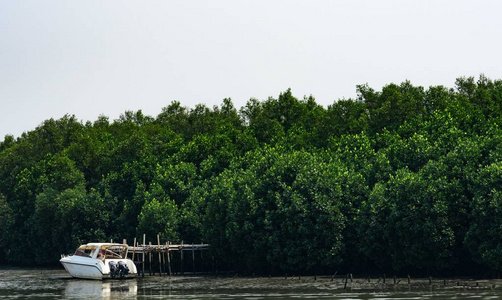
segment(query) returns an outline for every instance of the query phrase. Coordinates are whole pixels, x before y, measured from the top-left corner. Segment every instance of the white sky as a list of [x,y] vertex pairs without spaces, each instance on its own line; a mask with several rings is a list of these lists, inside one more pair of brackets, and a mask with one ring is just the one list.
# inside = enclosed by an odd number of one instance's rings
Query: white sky
[[318,103],[327,106],[340,98],[356,98],[356,85],[367,83],[377,91],[384,85],[409,80],[416,86],[444,85],[453,88],[456,77],[485,75],[492,79],[502,79],[502,1],[494,0],[409,0],[266,0],[135,1],[129,0],[83,1],[53,0],[1,0],[0,5],[0,142],[7,133],[18,137],[22,132],[32,130],[45,120],[74,114],[78,119],[95,121],[100,114],[116,119],[127,110],[140,110],[154,117],[174,99],[191,108],[200,102],[209,106],[220,105],[224,97],[230,97],[238,109],[252,97],[262,100],[291,88],[297,98],[312,94]]

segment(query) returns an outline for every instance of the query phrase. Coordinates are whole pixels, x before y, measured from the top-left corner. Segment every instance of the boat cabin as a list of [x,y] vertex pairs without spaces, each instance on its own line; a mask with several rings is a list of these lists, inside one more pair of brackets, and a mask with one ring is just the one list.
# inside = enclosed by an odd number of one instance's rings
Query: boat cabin
[[75,251],[74,255],[79,256],[93,258],[97,258],[102,260],[107,259],[120,259],[127,258],[127,245],[122,244],[102,243],[97,244],[91,243],[93,244],[86,244],[81,246]]

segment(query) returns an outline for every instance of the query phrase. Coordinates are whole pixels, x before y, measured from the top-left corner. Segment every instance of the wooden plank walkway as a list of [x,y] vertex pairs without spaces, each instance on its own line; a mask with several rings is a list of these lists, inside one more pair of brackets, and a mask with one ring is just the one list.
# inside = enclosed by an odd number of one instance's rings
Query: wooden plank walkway
[[[171,244],[169,241],[164,244],[160,244],[160,237],[157,235],[157,244],[152,244],[150,241],[147,245],[145,235],[143,235],[143,244],[137,243],[135,238],[133,246],[128,246],[128,255],[133,260],[137,267],[139,272],[141,272],[143,278],[145,275],[145,267],[148,263],[150,275],[157,273],[152,270],[152,263],[155,259],[158,266],[158,273],[161,277],[164,274],[171,276],[173,272],[172,269],[173,253],[178,251],[180,260],[179,268],[181,275],[184,275],[185,256],[185,252],[191,252],[192,272],[195,273],[195,252],[199,250],[201,259],[200,266],[200,271],[203,272],[202,251],[210,249],[210,245],[202,243],[198,244],[185,244],[182,240],[181,244]],[[127,244],[126,239],[122,243]],[[155,256],[159,256],[156,260]]]
[[177,251],[191,251],[208,250],[210,246],[209,244],[174,244],[154,245],[150,244],[146,245],[142,244],[144,245],[130,246],[128,247],[130,254],[131,252],[140,253],[160,252]]

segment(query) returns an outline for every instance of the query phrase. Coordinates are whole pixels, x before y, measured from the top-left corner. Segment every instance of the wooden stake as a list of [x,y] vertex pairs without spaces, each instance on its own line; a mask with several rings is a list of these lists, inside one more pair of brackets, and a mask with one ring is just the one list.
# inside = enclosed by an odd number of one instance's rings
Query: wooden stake
[[149,242],[149,253],[148,251],[149,257],[149,275],[152,275],[152,254],[150,250],[151,248],[151,242]]
[[162,254],[160,242],[160,236],[158,233],[157,238],[159,254],[159,276],[162,276]]
[[[203,252],[204,251],[200,250],[200,260],[201,258],[200,263],[200,268],[202,274],[204,272],[203,267]],[[203,242],[201,242],[201,245],[203,245]]]
[[162,250],[161,253],[162,251],[162,267],[164,271],[165,274],[166,271],[166,260],[165,256],[167,249],[166,251]]
[[143,234],[143,238],[142,255],[142,277],[144,277],[145,273],[145,250],[146,240],[146,236],[147,235]]
[[195,249],[193,244],[191,245],[192,247],[192,273],[195,274]]
[[134,262],[135,255],[136,241],[136,236],[134,239],[133,249],[132,260]]
[[184,262],[183,257],[184,259],[183,250],[183,241],[181,241],[180,257],[181,259],[181,275],[184,275],[183,266]]
[[173,275],[172,274],[171,267],[171,262],[170,247],[170,243],[168,240],[167,245],[167,252],[168,268],[169,276]]
[[337,272],[338,271],[336,271],[331,278],[331,281],[333,281],[335,276],[336,276]]

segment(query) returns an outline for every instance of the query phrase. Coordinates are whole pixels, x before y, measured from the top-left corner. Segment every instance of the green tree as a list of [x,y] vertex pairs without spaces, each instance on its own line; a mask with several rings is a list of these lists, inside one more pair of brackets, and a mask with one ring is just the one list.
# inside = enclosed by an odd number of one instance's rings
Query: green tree
[[359,134],[364,131],[367,131],[368,127],[368,120],[366,112],[367,108],[365,103],[359,100],[346,100],[342,99],[329,106],[327,110],[327,119],[325,122],[326,130],[325,137],[338,136],[349,134]]
[[216,178],[208,198],[204,227],[208,241],[215,245],[228,243],[230,247],[226,252],[232,257],[234,266],[239,269],[257,271],[266,270],[271,266],[277,270],[289,271],[296,270],[310,270],[315,266],[332,266],[341,261],[341,253],[343,248],[342,233],[345,223],[345,219],[342,213],[342,207],[345,200],[341,180],[345,172],[339,165],[323,163],[323,158],[303,152],[285,152],[281,148],[275,149],[266,148],[249,154],[233,167]]
[[360,248],[381,268],[391,268],[397,271],[407,268],[421,269],[426,271],[439,270],[451,267],[455,262],[452,254],[454,242],[454,234],[448,216],[448,206],[439,188],[441,184],[440,180],[433,182],[426,180],[419,174],[411,172],[407,169],[400,169],[396,175],[391,177],[387,183],[379,183],[375,185],[367,202],[364,203],[359,236],[361,240]]
[[152,185],[151,190],[146,195],[146,201],[142,208],[140,213],[138,216],[138,225],[137,230],[138,234],[146,234],[149,238],[154,239],[159,234],[161,239],[171,241],[177,240],[178,237],[176,232],[178,219],[177,217],[178,213],[178,208],[174,202],[168,197],[160,186],[156,185]]
[[0,262],[6,262],[6,253],[10,247],[8,243],[9,237],[8,239],[9,234],[13,234],[7,229],[12,228],[12,221],[13,223],[12,215],[12,211],[7,202],[6,197],[0,194],[0,250]]
[[475,195],[471,204],[470,225],[465,240],[466,246],[471,253],[476,261],[493,270],[500,270],[502,266],[502,259],[499,257],[502,252],[501,240],[502,216],[502,194],[500,191],[500,185],[502,182],[502,162],[496,162],[481,169],[476,179]]
[[377,92],[365,85],[358,86],[359,100],[365,102],[368,110],[368,122],[372,133],[376,133],[385,128],[392,130],[397,128],[407,120],[412,120],[415,118],[422,118],[426,111],[424,102],[425,92],[423,88],[413,86],[408,80],[398,85],[394,84],[390,84],[383,87],[381,92]]

